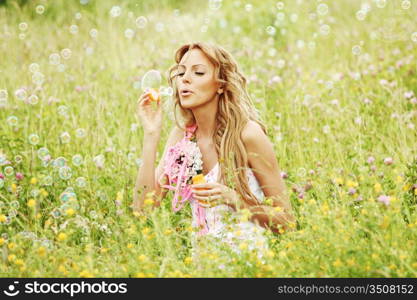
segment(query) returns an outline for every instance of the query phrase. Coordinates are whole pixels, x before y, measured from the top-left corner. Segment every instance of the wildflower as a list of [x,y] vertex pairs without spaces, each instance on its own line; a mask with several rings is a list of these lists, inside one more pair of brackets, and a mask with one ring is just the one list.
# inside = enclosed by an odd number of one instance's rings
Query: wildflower
[[335,181],[339,186],[343,185],[344,181],[342,178],[339,177],[335,179]]
[[95,276],[90,272],[86,270],[84,270],[78,274],[80,275],[78,276],[85,278],[91,278]]
[[1,247],[4,243],[6,241],[2,238],[0,238],[0,245]]
[[18,180],[22,180],[24,177],[22,173],[18,172],[17,171],[15,176],[17,181]]
[[15,193],[16,193],[17,189],[17,186],[14,182],[11,186],[12,192]]
[[36,203],[37,202],[33,199],[29,199],[27,203],[27,206],[31,208],[35,207]]
[[62,233],[59,233],[57,238],[59,242],[60,241],[63,241],[67,239],[67,235],[65,233],[61,232]]
[[40,191],[42,196],[44,197],[48,196],[48,193],[45,189],[41,188]]
[[13,262],[16,258],[16,255],[15,254],[11,254],[7,256],[9,257],[7,258],[9,262]]
[[143,261],[147,260],[147,256],[143,254],[142,254],[137,257],[140,262],[145,262]]
[[333,263],[333,266],[335,267],[339,267],[343,264],[342,263],[340,259],[336,259]]
[[42,246],[38,248],[37,251],[38,255],[42,257],[46,255],[46,248]]
[[241,244],[240,242],[239,249],[242,250],[246,250],[248,245],[246,243],[242,242]]
[[374,188],[375,192],[377,193],[381,192],[382,188],[380,183],[375,183]]
[[381,195],[376,199],[380,202],[383,203],[387,206],[389,205],[390,201],[390,197],[386,195]]
[[7,218],[6,217],[4,214],[0,214],[0,223],[2,223],[6,222]]
[[372,164],[375,160],[376,159],[372,156],[369,156],[367,160],[368,165],[369,164]]
[[71,216],[75,214],[75,210],[72,208],[68,208],[66,211],[67,216]]
[[288,178],[288,174],[285,172],[283,171],[280,173],[281,177],[281,178],[286,179]]
[[134,246],[132,243],[128,243],[127,246],[128,249],[132,249]]
[[151,198],[146,198],[144,201],[144,205],[146,206],[150,206],[154,204],[154,200]]
[[145,278],[146,276],[143,272],[139,272],[135,274],[135,277],[138,278]]
[[393,164],[393,159],[390,157],[388,157],[384,159],[384,164],[389,165]]
[[11,251],[12,250],[15,248],[16,244],[12,242],[11,241],[8,245],[8,247]]
[[357,192],[355,188],[350,188],[348,192],[349,195],[353,195],[357,193],[355,192]]
[[36,177],[33,177],[32,179],[31,177],[30,184],[35,185],[38,181]]
[[184,263],[187,264],[187,265],[192,263],[192,258],[191,257],[187,257],[184,259]]
[[358,185],[358,183],[350,180],[349,179],[346,183],[347,186],[351,188],[353,187],[357,187]]

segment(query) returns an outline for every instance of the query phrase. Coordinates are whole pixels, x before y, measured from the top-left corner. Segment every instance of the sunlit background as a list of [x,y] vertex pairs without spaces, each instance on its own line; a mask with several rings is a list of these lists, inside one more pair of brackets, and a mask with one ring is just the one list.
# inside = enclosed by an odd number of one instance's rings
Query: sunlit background
[[[408,0],[262,1],[176,1],[172,0],[152,1],[87,1],[18,1],[2,0],[0,4],[0,187],[0,274],[4,277],[178,277],[417,277],[417,214],[415,210],[417,194],[416,110],[417,106],[417,2]],[[189,207],[176,214],[170,210],[171,192],[163,206],[144,217],[134,216],[130,208],[137,171],[141,164],[143,132],[136,114],[136,101],[142,92],[141,79],[151,68],[162,72],[164,89],[168,87],[167,69],[174,64],[175,49],[193,40],[219,44],[234,56],[248,81],[248,90],[267,127],[298,220],[297,231],[276,235],[268,233],[270,248],[261,262],[242,240],[239,255],[210,242],[200,261],[193,261],[190,252],[191,217]],[[165,118],[158,154],[159,160],[173,121],[171,97],[164,99]]]

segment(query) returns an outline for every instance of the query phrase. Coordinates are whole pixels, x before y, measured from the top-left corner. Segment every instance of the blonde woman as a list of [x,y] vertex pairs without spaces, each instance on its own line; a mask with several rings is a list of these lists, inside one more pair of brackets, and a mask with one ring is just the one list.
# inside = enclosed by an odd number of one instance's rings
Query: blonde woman
[[[237,246],[242,240],[249,242],[249,249],[258,248],[266,243],[263,233],[267,228],[278,234],[292,229],[295,221],[285,185],[280,175],[280,170],[271,142],[267,136],[265,127],[259,118],[246,89],[246,81],[232,56],[221,47],[205,43],[193,43],[184,45],[177,50],[175,56],[175,64],[169,71],[169,82],[174,91],[174,107],[175,125],[170,132],[161,161],[155,170],[156,153],[162,126],[162,108],[159,100],[156,109],[152,109],[150,94],[145,92],[138,100],[138,116],[144,128],[143,154],[142,165],[139,170],[134,191],[134,200],[132,208],[137,211],[142,210],[146,193],[154,191],[157,197],[156,203],[158,207],[168,190],[162,187],[169,180],[164,172],[164,159],[168,149],[183,139],[187,129],[191,129],[202,155],[203,173],[206,183],[192,186],[193,197],[205,208],[209,235],[217,237],[231,245],[239,253]],[[246,221],[227,223],[225,216],[234,214],[242,209],[250,216]],[[270,199],[267,204],[263,202],[266,198]]]

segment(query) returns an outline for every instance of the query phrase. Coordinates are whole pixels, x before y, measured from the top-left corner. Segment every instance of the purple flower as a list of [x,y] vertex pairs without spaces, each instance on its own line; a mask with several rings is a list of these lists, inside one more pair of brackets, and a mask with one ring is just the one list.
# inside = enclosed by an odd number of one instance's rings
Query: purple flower
[[389,205],[390,201],[390,197],[386,195],[381,195],[376,199],[380,202],[383,203],[387,206]]
[[0,179],[4,179],[5,177],[3,173],[0,173]]
[[414,92],[413,91],[409,91],[404,93],[404,97],[407,99],[412,98],[414,96]]
[[377,167],[374,165],[373,165],[370,167],[371,171],[374,171],[372,172],[376,171]]
[[18,172],[17,172],[15,176],[17,180],[22,180],[24,177],[22,173]]
[[284,179],[288,178],[288,174],[286,172],[282,171],[280,175],[282,176],[280,177]]
[[304,198],[304,194],[303,193],[299,193],[298,196],[299,199],[303,199]]
[[369,156],[367,160],[368,164],[372,164],[375,160],[376,159],[372,156]]
[[384,159],[384,164],[389,165],[393,164],[393,159],[390,157],[388,157]]
[[349,188],[348,194],[350,195],[354,195],[356,193],[356,189],[354,188]]

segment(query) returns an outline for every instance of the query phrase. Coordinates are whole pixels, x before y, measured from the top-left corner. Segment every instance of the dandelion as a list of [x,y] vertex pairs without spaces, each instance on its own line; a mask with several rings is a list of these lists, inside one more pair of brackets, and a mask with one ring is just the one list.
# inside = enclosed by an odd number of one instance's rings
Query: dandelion
[[31,208],[34,208],[36,204],[36,201],[33,199],[29,199],[27,203],[27,206]]
[[379,183],[375,183],[374,188],[374,189],[376,193],[380,193],[382,190],[381,184]]
[[32,179],[31,177],[30,184],[35,185],[38,181],[36,177],[33,177]]
[[63,241],[67,239],[67,234],[66,234],[62,232],[58,234],[57,239],[59,241]]
[[42,246],[37,249],[37,254],[42,257],[46,255],[46,248]]

